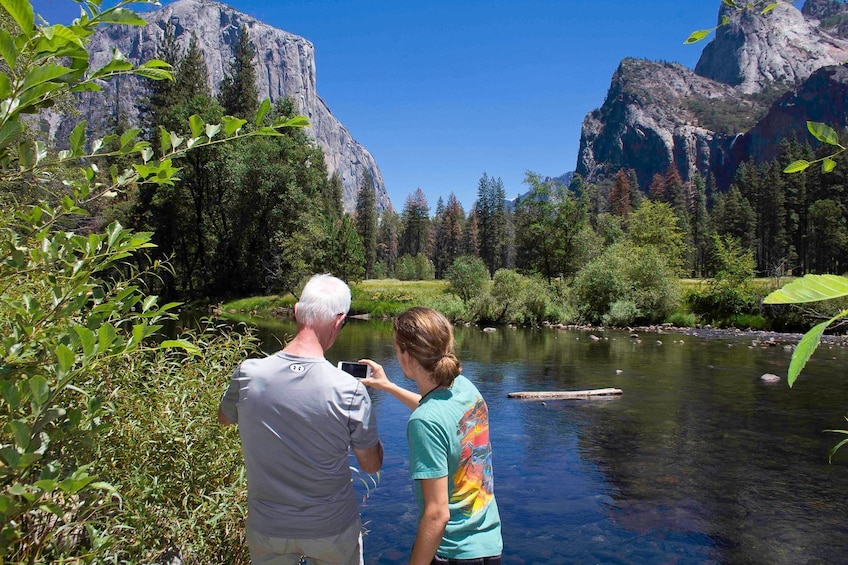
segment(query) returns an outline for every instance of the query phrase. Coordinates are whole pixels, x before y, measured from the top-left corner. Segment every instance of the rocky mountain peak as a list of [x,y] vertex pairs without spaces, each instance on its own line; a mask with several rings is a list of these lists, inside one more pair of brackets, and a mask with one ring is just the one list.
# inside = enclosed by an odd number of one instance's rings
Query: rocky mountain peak
[[[743,93],[756,93],[777,85],[794,86],[809,77],[815,70],[824,66],[839,64],[848,58],[848,42],[833,37],[823,31],[789,2],[780,2],[772,11],[765,15],[747,12],[731,19],[730,23],[719,28],[714,38],[704,49],[695,69],[696,74],[734,87]],[[722,4],[719,20],[732,9]]]
[[[344,206],[347,211],[354,209],[357,192],[366,171],[370,172],[379,210],[392,208],[381,173],[373,156],[351,134],[333,114],[318,94],[313,44],[301,37],[273,27],[224,4],[210,0],[178,0],[160,9],[141,14],[148,23],[145,27],[125,26],[102,26],[92,37],[88,47],[92,67],[97,68],[111,61],[111,49],[116,48],[135,64],[155,58],[167,24],[172,24],[178,43],[185,48],[194,33],[207,64],[211,90],[216,94],[228,68],[241,25],[245,25],[256,49],[257,83],[260,99],[270,98],[272,102],[285,96],[294,100],[299,112],[310,119],[311,127],[306,130],[323,150],[329,173],[338,173],[342,181]],[[79,99],[80,116],[76,118],[55,115],[46,116],[51,136],[62,141],[81,118],[87,120],[90,136],[104,135],[115,122],[115,116],[119,111],[133,126],[139,122],[140,104],[147,92],[147,82],[133,77],[105,84],[103,93],[84,93]]]
[[[608,180],[620,169],[634,169],[642,191],[647,189],[654,174],[662,174],[674,166],[686,182],[696,174],[713,177],[719,190],[732,183],[739,164],[750,159],[758,162],[775,157],[781,140],[792,133],[805,140],[807,120],[844,124],[846,71],[841,65],[848,57],[848,42],[828,33],[848,21],[846,3],[833,0],[807,0],[804,15],[786,1],[767,14],[734,14],[729,24],[720,27],[712,41],[705,47],[694,72],[678,64],[624,59],[614,74],[603,106],[589,113],[584,120],[576,172],[589,182]],[[718,19],[733,9],[722,2]]]

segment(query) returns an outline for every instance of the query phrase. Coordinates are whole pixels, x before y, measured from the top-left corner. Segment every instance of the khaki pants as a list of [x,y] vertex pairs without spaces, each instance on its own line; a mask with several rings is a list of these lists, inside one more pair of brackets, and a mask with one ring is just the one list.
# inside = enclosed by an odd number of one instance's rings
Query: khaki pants
[[361,525],[358,520],[349,529],[339,535],[314,539],[277,538],[254,532],[248,526],[246,536],[250,552],[252,565],[297,565],[301,563],[312,565],[363,565]]

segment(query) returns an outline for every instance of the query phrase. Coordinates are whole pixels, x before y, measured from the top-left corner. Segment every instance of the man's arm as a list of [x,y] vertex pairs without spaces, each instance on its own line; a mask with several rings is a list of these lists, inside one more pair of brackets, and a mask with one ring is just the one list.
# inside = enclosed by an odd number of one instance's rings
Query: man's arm
[[218,421],[220,425],[225,426],[231,425],[237,423],[232,420],[225,414],[219,405],[218,416]]
[[410,559],[410,565],[429,565],[436,553],[443,536],[447,524],[450,518],[450,513],[448,503],[448,479],[447,476],[433,479],[419,479],[422,491],[424,506],[423,513],[419,524]]
[[376,473],[381,469],[383,460],[383,448],[382,443],[378,440],[374,446],[362,450],[354,448],[353,451],[357,459],[360,469],[367,473]]

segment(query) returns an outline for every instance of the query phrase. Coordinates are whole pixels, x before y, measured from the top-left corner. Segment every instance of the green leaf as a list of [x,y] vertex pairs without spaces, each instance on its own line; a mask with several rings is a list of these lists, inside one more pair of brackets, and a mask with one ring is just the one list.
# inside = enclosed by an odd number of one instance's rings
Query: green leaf
[[96,350],[95,351],[96,340],[94,332],[82,326],[74,326],[73,328],[79,339],[82,347],[84,358],[89,359],[95,354]]
[[189,123],[193,139],[194,138],[199,138],[203,133],[205,124],[203,120],[199,115],[193,114],[189,119]]
[[806,160],[798,160],[789,164],[783,171],[785,173],[793,173],[803,171],[809,167],[811,163]]
[[692,32],[688,38],[684,42],[684,44],[691,44],[696,43],[702,40],[710,34],[712,30],[697,30],[699,31]]
[[260,126],[265,117],[271,109],[271,104],[270,100],[266,98],[261,102],[256,114],[254,123],[257,127]]
[[836,275],[816,275],[808,274],[802,278],[791,282],[766,296],[763,302],[767,304],[795,304],[819,301],[848,296],[848,278]]
[[66,375],[74,365],[74,354],[66,345],[60,344],[56,350],[56,354],[59,365],[59,375],[62,376]]
[[102,77],[109,74],[129,71],[133,69],[132,63],[121,57],[124,57],[118,52],[116,52],[116,58],[112,60],[104,66],[97,70],[93,75],[93,77]]
[[11,35],[5,29],[0,29],[0,54],[6,62],[9,68],[15,68],[19,52]]
[[0,5],[2,5],[13,19],[17,22],[18,25],[27,37],[31,36],[35,26],[35,18],[33,9],[31,3],[27,0],[0,0]]
[[133,71],[133,74],[156,81],[173,79],[173,75],[170,71],[158,69],[152,69],[138,68]]
[[[848,443],[848,438],[845,438],[838,443],[830,450],[829,455],[829,463],[832,463],[832,460],[837,451],[847,443]],[[843,430],[829,429],[824,432],[843,434],[844,435],[848,435],[848,430]]]
[[835,318],[824,322],[815,326],[804,335],[794,351],[792,355],[788,372],[787,383],[791,387],[818,346],[825,330],[832,322]]
[[102,22],[106,23],[143,26],[147,25],[147,21],[134,12],[124,8],[116,8],[102,12],[98,19]]
[[294,116],[294,117],[281,121],[275,121],[274,127],[309,127],[311,126],[310,122],[308,118],[304,116]]
[[10,517],[15,511],[17,507],[14,500],[11,496],[4,495],[0,495],[0,515],[6,518]]
[[7,146],[21,134],[22,130],[20,123],[16,120],[7,121],[0,130],[0,148]]
[[166,154],[170,150],[171,146],[171,137],[168,131],[164,127],[160,126],[159,130],[160,144],[160,149],[162,154]]
[[827,125],[822,123],[807,121],[807,130],[817,139],[822,142],[830,145],[839,146],[839,142],[838,135],[834,129]]
[[135,140],[141,131],[141,130],[137,128],[133,128],[126,131],[121,135],[120,140],[120,146],[122,149],[134,143]]
[[105,323],[98,328],[98,342],[99,350],[102,352],[108,351],[112,346],[117,336],[116,328],[110,323]]
[[19,420],[9,421],[8,426],[12,431],[15,438],[15,444],[24,451],[29,445],[31,440],[30,427],[24,422]]
[[184,339],[178,339],[174,340],[166,340],[161,343],[160,348],[164,349],[171,348],[181,348],[191,355],[200,355],[201,351],[198,346]]
[[34,399],[39,405],[43,404],[48,400],[50,391],[48,382],[42,375],[34,375],[29,382],[29,387]]
[[11,93],[11,83],[8,77],[5,73],[0,72],[0,99],[4,99],[9,97]]
[[71,72],[71,69],[60,65],[42,65],[34,68],[29,71],[24,79],[23,90],[27,90],[39,85],[61,77]]
[[25,142],[21,142],[18,146],[18,153],[19,169],[24,170],[29,169],[35,165],[35,148],[31,143]]
[[761,12],[761,15],[764,15],[776,8],[778,5],[778,3],[772,3],[764,8]]
[[227,137],[231,136],[237,132],[247,121],[243,119],[237,118],[230,116],[225,116],[222,121],[225,134]]
[[822,172],[827,173],[832,172],[836,166],[836,162],[830,158],[824,158],[822,162]]
[[75,127],[70,136],[70,143],[71,149],[74,155],[81,155],[83,151],[86,140],[86,131],[87,123],[84,119]]
[[156,303],[159,297],[155,295],[150,295],[144,298],[142,305],[142,312],[146,312],[152,308]]

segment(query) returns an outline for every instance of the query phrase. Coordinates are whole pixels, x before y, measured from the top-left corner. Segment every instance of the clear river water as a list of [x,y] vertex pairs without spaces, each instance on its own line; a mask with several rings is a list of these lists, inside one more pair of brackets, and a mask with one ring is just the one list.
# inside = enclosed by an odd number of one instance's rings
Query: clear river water
[[[843,436],[825,430],[847,428],[848,384],[845,370],[848,350],[822,345],[791,390],[784,380],[791,353],[782,347],[753,347],[751,337],[700,337],[683,333],[641,334],[638,341],[625,331],[594,332],[601,340],[590,340],[590,332],[501,328],[489,333],[475,327],[458,327],[455,332],[464,374],[478,386],[489,406],[496,497],[503,522],[504,564],[564,563],[678,563],[779,564],[848,563],[848,447],[828,464],[828,452]],[[377,486],[355,477],[366,529],[365,561],[369,564],[405,564],[416,532],[417,515],[408,468],[405,428],[409,411],[387,393],[371,391],[386,456]],[[370,357],[383,364],[392,380],[414,389],[414,383],[405,380],[393,356],[391,326],[387,322],[350,320],[327,357],[333,362]],[[584,400],[522,400],[507,398],[509,392],[593,389],[608,387],[623,389],[622,396]],[[270,352],[295,329],[292,324],[282,323],[262,331],[264,348]],[[770,385],[759,379],[766,372],[784,377]]]

